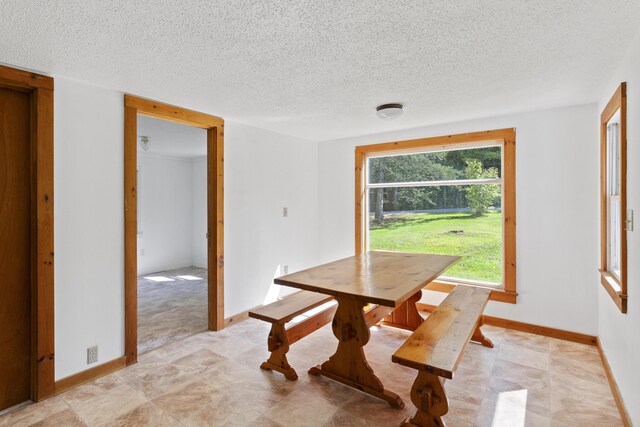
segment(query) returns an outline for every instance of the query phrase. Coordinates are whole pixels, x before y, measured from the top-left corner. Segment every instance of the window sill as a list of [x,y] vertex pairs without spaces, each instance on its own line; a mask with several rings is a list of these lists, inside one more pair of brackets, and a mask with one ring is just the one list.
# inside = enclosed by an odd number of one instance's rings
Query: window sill
[[503,289],[486,286],[471,285],[463,283],[458,283],[440,280],[435,280],[427,285],[424,289],[434,291],[449,293],[457,286],[474,286],[489,289],[491,292],[489,299],[495,301],[516,304],[517,294],[516,292],[510,292]]
[[620,284],[613,275],[607,272],[600,271],[601,277],[601,283],[604,288],[611,297],[616,305],[623,314],[627,313],[627,295],[622,294]]

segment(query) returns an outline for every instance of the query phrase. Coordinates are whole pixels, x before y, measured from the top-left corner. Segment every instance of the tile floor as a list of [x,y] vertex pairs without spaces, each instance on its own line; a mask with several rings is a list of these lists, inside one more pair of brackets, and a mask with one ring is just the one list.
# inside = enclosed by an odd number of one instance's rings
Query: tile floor
[[[414,411],[408,395],[415,373],[411,370],[390,362],[391,354],[407,336],[407,332],[374,327],[366,352],[370,363],[387,387],[401,395],[407,405],[404,410],[392,409],[384,402],[321,377],[311,377],[305,372],[309,367],[326,359],[334,351],[335,341],[329,325],[291,346],[290,360],[301,378],[295,382],[286,381],[280,374],[262,371],[257,367],[266,357],[267,324],[251,319],[216,333],[204,332],[164,346],[141,356],[138,364],[0,418],[0,425],[35,426],[301,426],[396,426]],[[445,384],[450,400],[450,410],[445,419],[449,427],[466,426],[618,426],[622,424],[596,348],[520,332],[485,326],[485,332],[495,343],[494,350],[470,343],[454,379]]]
[[138,353],[143,354],[155,348],[171,343],[207,330],[208,326],[207,315],[207,283],[208,275],[206,269],[195,267],[188,267],[149,274],[138,277]]

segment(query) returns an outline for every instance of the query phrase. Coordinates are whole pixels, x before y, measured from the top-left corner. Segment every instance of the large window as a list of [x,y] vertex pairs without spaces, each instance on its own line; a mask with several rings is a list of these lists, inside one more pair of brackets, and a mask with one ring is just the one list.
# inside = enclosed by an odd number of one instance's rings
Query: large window
[[626,232],[627,228],[626,191],[626,86],[623,82],[605,108],[601,116],[601,263],[600,267],[602,284],[622,312],[626,313],[627,300],[626,281]]
[[446,291],[459,284],[492,288],[492,298],[515,303],[515,134],[512,129],[502,130],[357,147],[356,156],[356,219],[357,231],[356,244],[358,251],[379,250],[457,255],[463,258],[428,288]]

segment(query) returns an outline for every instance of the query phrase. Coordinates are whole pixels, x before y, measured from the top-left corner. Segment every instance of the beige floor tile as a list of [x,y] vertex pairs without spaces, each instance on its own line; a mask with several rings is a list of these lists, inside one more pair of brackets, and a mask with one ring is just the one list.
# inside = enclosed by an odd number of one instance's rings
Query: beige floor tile
[[190,374],[194,374],[199,373],[226,359],[213,351],[204,348],[195,351],[192,353],[175,360],[172,364],[184,372]]
[[295,427],[312,426],[321,426],[330,420],[339,408],[321,397],[314,393],[303,385],[302,387],[294,391],[265,413],[269,418],[283,425]]
[[526,410],[544,417],[548,417],[550,413],[550,387],[528,388],[524,388],[518,383],[506,379],[494,377],[490,379],[488,388],[485,393],[485,400],[490,400],[495,401],[504,400],[507,402],[516,398],[524,398],[526,403]]
[[334,414],[329,421],[322,425],[322,427],[371,427],[376,425],[362,418],[358,417],[354,417],[354,415],[342,409],[338,409]]
[[294,382],[285,379],[283,375],[277,372],[260,370],[259,366],[249,367],[237,364],[235,361],[225,360],[218,363],[206,370],[198,374],[199,378],[215,388],[229,392],[239,389],[244,389],[249,388],[259,390],[269,395],[282,397],[287,395],[299,387],[300,380]]
[[506,360],[515,363],[534,368],[548,371],[550,363],[550,356],[548,351],[540,351],[527,347],[523,347],[511,341],[505,341],[500,347],[497,352],[497,357],[502,360]]
[[405,408],[401,409],[392,408],[388,403],[372,396],[359,392],[346,403],[341,408],[350,413],[355,417],[366,420],[374,425],[398,425],[405,419],[414,415],[415,409],[409,400],[405,401]]
[[396,329],[391,329],[382,327],[374,326],[371,331],[371,337],[370,342],[375,342],[380,343],[388,347],[392,353],[412,334],[408,331]]
[[330,403],[339,407],[343,405],[355,395],[360,392],[342,384],[321,376],[310,376],[308,384],[305,389],[310,391],[310,393],[319,396]]
[[128,412],[147,401],[143,394],[137,391],[127,384],[122,384],[94,395],[88,395],[82,398],[69,392],[63,396],[67,402],[75,412],[83,421],[89,425],[97,425],[102,424],[119,416]]
[[[253,420],[263,415],[260,411],[258,405],[271,405],[266,399],[258,401],[244,393],[241,387],[232,390],[235,396],[231,396],[226,392],[211,386],[200,380],[195,380],[184,384],[152,400],[157,406],[173,415],[181,423],[187,426],[251,425]],[[269,397],[261,393],[262,398]]]
[[135,365],[121,372],[120,376],[124,382],[139,390],[144,393],[147,397],[152,398],[156,397],[175,387],[192,379],[192,375],[187,374],[175,365],[163,362],[161,363],[148,363]]
[[551,419],[572,426],[623,426],[620,415],[615,406],[606,405],[600,406],[595,402],[581,399],[577,394],[573,396],[556,396],[552,391],[551,408]]
[[235,362],[249,368],[254,368],[261,365],[265,361],[268,359],[269,355],[266,345],[262,344],[264,345],[259,346],[255,346],[238,355],[232,358]]
[[191,342],[193,341],[186,342],[178,341],[163,346],[154,350],[153,353],[154,356],[161,359],[166,362],[172,362],[176,360],[189,355],[203,348],[203,344],[199,342]]
[[285,426],[272,420],[266,416],[263,415],[252,421],[252,427],[285,427]]
[[469,422],[473,422],[476,418],[480,409],[480,403],[473,402],[473,399],[457,398],[449,398],[449,410],[447,414],[453,417],[453,418],[463,420]]
[[228,425],[246,426],[250,425],[254,426],[255,420],[262,419],[262,423],[275,422],[265,415],[280,402],[285,398],[281,395],[265,392],[262,388],[253,387],[249,384],[240,384],[239,386],[229,390],[221,391],[222,395],[215,400],[209,407],[202,410],[198,414],[183,421],[187,425],[211,425],[215,426]]
[[449,380],[445,382],[445,389],[448,396],[453,399],[470,401],[474,405],[479,405],[485,397],[487,392],[490,376],[482,372],[470,368],[462,369],[459,368],[456,372],[453,380]]
[[516,344],[521,347],[530,349],[541,352],[549,352],[549,338],[545,336],[537,335],[514,330],[505,330],[503,343],[506,342]]
[[69,408],[66,402],[61,397],[53,397],[43,401],[32,404],[23,408],[0,417],[0,426],[30,425]]
[[66,409],[61,411],[35,423],[30,425],[30,427],[58,427],[62,426],[67,427],[81,427],[86,425],[76,414],[72,409]]
[[443,416],[443,421],[445,422],[447,427],[472,427],[473,423],[463,419],[458,418],[453,415],[449,414],[447,414],[444,418]]
[[193,379],[169,390],[165,393],[153,399],[153,403],[162,409],[170,413],[179,420],[185,419],[194,413],[204,408],[208,407],[209,404],[213,403],[215,399],[219,399],[223,394],[199,379]]
[[[288,359],[300,375],[298,381],[288,381],[280,373],[260,370],[259,366],[267,356],[265,339],[270,326],[251,318],[219,332],[205,332],[162,347],[140,356],[138,364],[0,418],[0,426],[29,425],[42,421],[42,425],[73,425],[81,421],[89,425],[174,425],[213,426],[230,425],[276,426],[395,426],[416,412],[409,395],[417,371],[390,362],[396,347],[410,334],[382,327],[372,330],[371,340],[365,348],[370,364],[386,388],[399,394],[407,406],[402,410],[393,409],[385,402],[325,378],[307,375],[309,367],[325,361],[335,350],[337,342],[329,324],[293,345]],[[620,419],[596,348],[485,325],[484,331],[497,345],[492,349],[470,343],[453,380],[444,383],[450,402],[450,412],[444,417],[450,427],[489,426],[511,425],[524,416],[524,426],[558,426],[620,425]]]
[[584,344],[563,340],[552,338],[548,338],[550,354],[557,354],[561,358],[564,354],[564,357],[570,356],[572,357],[589,355],[593,356],[599,361],[599,353],[596,346]]
[[100,378],[96,380],[72,389],[62,394],[62,398],[70,405],[82,402],[100,395],[116,388],[124,384],[124,382],[118,374],[114,373]]
[[601,361],[597,360],[582,358],[575,358],[567,357],[563,358],[559,357],[552,357],[550,361],[550,373],[553,375],[567,374],[577,378],[587,378],[594,382],[607,385],[609,383]]
[[196,427],[205,426],[252,426],[254,421],[263,416],[256,408],[242,402],[229,400],[228,396],[222,394],[217,396],[212,403],[181,420],[184,425]]
[[490,374],[500,350],[500,348],[489,348],[473,343],[469,343],[463,356],[459,369],[471,369],[484,374],[488,375]]
[[160,409],[154,404],[150,402],[147,402],[120,416],[104,424],[101,427],[172,427],[180,426],[180,423],[168,413]]
[[527,410],[527,397],[525,392],[512,392],[510,393],[505,393],[497,399],[485,399],[482,403],[476,419],[474,425],[480,427],[512,427],[516,426],[521,427],[549,427],[552,423],[547,416],[538,414]]
[[498,379],[505,379],[517,384],[524,389],[549,387],[549,373],[548,371],[522,365],[501,359],[497,359],[492,370],[491,377],[491,381]]
[[556,398],[566,397],[595,402],[600,405],[605,405],[610,408],[616,405],[608,383],[603,383],[592,376],[579,376],[573,375],[569,372],[561,370],[551,372],[551,387],[552,395]]

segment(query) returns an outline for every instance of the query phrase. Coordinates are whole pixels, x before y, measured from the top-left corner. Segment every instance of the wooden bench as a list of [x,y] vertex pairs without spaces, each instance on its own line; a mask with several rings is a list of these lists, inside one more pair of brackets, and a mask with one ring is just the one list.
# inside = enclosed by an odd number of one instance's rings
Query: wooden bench
[[331,321],[336,310],[335,305],[313,315],[289,328],[285,328],[285,324],[289,322],[298,316],[332,300],[332,296],[306,291],[299,291],[272,303],[255,309],[249,312],[249,316],[272,324],[267,343],[271,355],[260,367],[266,370],[273,370],[283,373],[287,379],[295,381],[298,377],[296,371],[289,365],[286,355],[291,345],[300,339],[327,324]]
[[[331,322],[337,309],[337,304],[309,316],[285,329],[285,325],[296,317],[308,312],[313,309],[332,300],[333,296],[307,291],[299,291],[273,303],[255,309],[249,312],[249,316],[273,324],[267,341],[268,349],[271,353],[267,361],[263,362],[260,367],[265,370],[273,370],[283,373],[288,380],[296,380],[298,376],[295,370],[288,362],[286,355],[289,350],[290,346],[302,338]],[[365,313],[365,320],[368,326],[372,326],[380,322],[383,318],[391,313],[395,309],[388,307],[373,305]]]
[[490,290],[458,285],[391,357],[393,362],[418,370],[418,374],[411,390],[411,400],[418,409],[415,416],[403,422],[402,426],[444,426],[442,418],[448,411],[448,401],[444,388],[444,379],[452,379],[461,360],[467,344],[470,340],[478,342],[487,347],[493,347],[492,342],[479,330],[483,323],[483,312],[490,295]]

